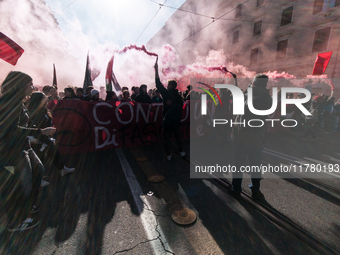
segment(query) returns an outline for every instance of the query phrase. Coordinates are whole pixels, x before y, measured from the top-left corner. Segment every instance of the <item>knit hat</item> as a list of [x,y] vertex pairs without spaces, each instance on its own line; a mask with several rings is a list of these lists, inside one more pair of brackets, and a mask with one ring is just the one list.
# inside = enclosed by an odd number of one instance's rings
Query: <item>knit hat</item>
[[91,96],[93,96],[100,93],[99,92],[99,91],[95,89],[91,90]]

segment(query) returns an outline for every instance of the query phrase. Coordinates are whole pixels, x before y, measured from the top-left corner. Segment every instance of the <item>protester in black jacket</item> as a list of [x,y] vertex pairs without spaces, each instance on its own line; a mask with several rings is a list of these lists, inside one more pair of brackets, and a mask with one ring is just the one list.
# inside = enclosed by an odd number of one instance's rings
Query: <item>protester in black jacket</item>
[[155,64],[155,78],[156,86],[162,96],[163,100],[163,129],[165,144],[165,150],[167,155],[167,159],[171,160],[172,157],[171,152],[171,142],[170,140],[173,132],[173,134],[180,152],[180,156],[183,157],[185,156],[185,152],[184,152],[181,140],[180,129],[180,122],[182,114],[183,105],[183,101],[176,88],[178,83],[174,80],[168,80],[167,90],[163,85],[160,80],[158,70],[158,57]]
[[[40,92],[36,92],[31,95],[28,105],[28,110],[30,114],[30,125],[33,127],[40,128],[53,127],[52,114],[48,108],[47,110],[47,103],[46,96]],[[63,176],[69,173],[71,173],[76,169],[65,166],[60,155],[55,143],[54,139],[47,136],[40,135],[32,138],[32,147],[38,155],[43,154],[41,157],[46,154],[49,160],[52,160],[54,165],[60,170],[60,175]],[[71,87],[66,89],[72,89]],[[36,138],[39,141],[35,141]],[[40,158],[44,160],[44,157]]]
[[44,168],[39,159],[30,147],[27,136],[34,135],[53,135],[57,129],[52,127],[41,129],[28,128],[26,126],[19,126],[21,114],[24,110],[22,102],[32,91],[32,78],[26,74],[19,72],[10,72],[4,81],[1,86],[2,94],[0,98],[0,190],[0,194],[3,200],[8,222],[8,232],[27,230],[34,227],[39,224],[39,219],[29,216],[29,213],[34,213],[38,210],[35,204],[41,184]]
[[[233,194],[239,195],[242,190],[241,186],[243,174],[240,168],[246,165],[247,156],[251,166],[257,166],[259,171],[251,173],[251,179],[252,183],[249,187],[251,188],[253,198],[259,199],[263,196],[260,190],[261,171],[260,170],[262,154],[266,131],[266,116],[261,116],[253,114],[248,107],[247,100],[249,89],[252,89],[252,100],[254,108],[258,110],[268,110],[272,105],[272,99],[269,93],[269,91],[266,87],[268,82],[268,76],[261,74],[257,74],[254,78],[252,83],[245,93],[244,110],[244,115],[237,115],[235,119],[235,123],[245,123],[245,125],[241,124],[233,126],[234,142],[234,159],[238,172],[233,172],[232,189]],[[248,126],[248,121],[252,119],[262,120],[265,124],[260,127],[254,127]]]
[[131,90],[134,92],[131,94],[131,100],[135,100],[136,96],[139,95],[140,91],[140,88],[139,87],[135,87],[133,86]]
[[140,87],[140,93],[136,96],[134,100],[137,102],[144,103],[151,103],[151,99],[149,95],[147,93],[147,85],[143,84]]

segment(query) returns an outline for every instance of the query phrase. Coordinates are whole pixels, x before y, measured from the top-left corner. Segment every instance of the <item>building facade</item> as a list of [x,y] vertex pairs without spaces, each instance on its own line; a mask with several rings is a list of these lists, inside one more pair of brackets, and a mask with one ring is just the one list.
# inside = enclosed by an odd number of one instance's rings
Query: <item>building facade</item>
[[[300,79],[312,74],[313,67],[318,54],[333,51],[332,56],[325,72],[329,78],[340,78],[339,52],[340,48],[340,0],[279,0],[275,1],[263,0],[187,0],[170,18],[162,29],[148,42],[147,46],[152,49],[165,44],[170,44],[175,48],[184,64],[193,63],[197,56],[206,56],[210,50],[223,50],[227,57],[226,63],[233,63],[241,65],[254,72],[266,72],[271,71],[286,72]],[[335,93],[339,94],[340,83],[335,82]],[[315,88],[316,92],[328,92],[326,88]]]

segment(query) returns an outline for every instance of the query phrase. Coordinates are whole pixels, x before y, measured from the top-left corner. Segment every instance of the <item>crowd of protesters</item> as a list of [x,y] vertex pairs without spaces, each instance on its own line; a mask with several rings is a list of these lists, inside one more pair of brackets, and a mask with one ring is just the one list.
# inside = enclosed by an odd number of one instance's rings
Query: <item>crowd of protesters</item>
[[[128,87],[123,87],[118,95],[113,91],[104,92],[104,87],[100,87],[99,91],[90,86],[85,89],[68,86],[59,94],[57,86],[44,86],[41,93],[33,87],[32,79],[29,75],[19,72],[10,72],[2,84],[0,100],[1,107],[0,116],[1,129],[6,131],[0,132],[0,194],[3,200],[8,220],[8,231],[19,231],[33,228],[39,224],[39,220],[33,216],[40,208],[36,205],[39,189],[50,184],[42,178],[45,174],[45,162],[52,162],[59,169],[61,177],[72,172],[76,169],[65,165],[58,151],[54,135],[56,130],[53,126],[53,120],[51,112],[47,107],[47,101],[66,100],[81,100],[91,102],[103,101],[110,102],[129,102],[133,101],[141,103],[163,103],[163,131],[166,155],[167,160],[171,160],[171,136],[175,138],[181,157],[185,156],[180,135],[180,123],[184,100],[200,100],[200,94],[189,85],[184,93],[178,91],[176,80],[169,80],[166,88],[160,81],[158,71],[158,64],[156,60],[155,67],[155,80],[156,88],[148,90],[147,85],[143,84],[138,87],[132,87],[130,92]],[[322,131],[337,132],[340,118],[340,98],[337,102],[334,97],[313,94],[311,100],[304,105],[311,115],[296,114],[295,118],[299,120],[299,127],[303,129],[305,133],[301,140],[306,141],[310,135],[313,139],[318,139],[318,133]],[[255,137],[253,131],[235,129],[234,133],[235,149],[235,162],[239,165],[243,165],[247,154],[251,159],[256,159],[252,164],[260,164],[265,130],[258,131]],[[267,87],[268,77],[262,74],[255,76],[251,85],[258,96],[256,104],[258,109],[268,109],[271,105],[271,97]],[[232,93],[227,90],[220,90],[220,96],[225,105],[217,105],[215,112],[215,117],[219,117],[232,116]],[[235,175],[231,192],[239,194],[241,189],[242,176]],[[254,194],[258,194],[260,177],[254,175],[251,187]],[[224,136],[229,137],[232,130],[228,129]],[[253,144],[249,143],[257,137],[259,142]],[[288,98],[294,98],[294,94],[289,94]],[[299,98],[305,96],[300,94],[295,96]],[[232,74],[237,85],[236,75]]]
[[[103,101],[99,91],[90,86],[85,91],[81,88],[65,87],[63,93],[58,92],[57,86],[44,86],[41,93],[34,87],[32,78],[25,73],[12,71],[8,74],[1,86],[0,105],[0,120],[2,132],[0,132],[0,194],[7,217],[7,229],[11,232],[27,230],[35,227],[40,223],[37,214],[39,208],[37,201],[39,189],[48,186],[49,182],[42,179],[46,176],[46,166],[49,161],[59,170],[61,176],[71,173],[76,169],[65,165],[59,153],[54,135],[56,131],[53,122],[52,114],[47,107],[48,101],[66,100]],[[164,103],[164,108],[165,134],[167,159],[171,161],[170,146],[170,136],[173,131],[181,152],[181,156],[185,156],[180,139],[179,130],[182,106],[183,102],[176,88],[177,83],[173,80],[167,90],[160,83],[157,70],[156,81],[158,89],[147,91],[147,85],[143,84],[138,88],[132,88],[132,98],[127,87],[122,88],[121,95],[117,96],[114,91],[107,91],[105,101],[110,102],[128,102],[133,100],[142,103]],[[176,113],[171,109],[176,107]]]

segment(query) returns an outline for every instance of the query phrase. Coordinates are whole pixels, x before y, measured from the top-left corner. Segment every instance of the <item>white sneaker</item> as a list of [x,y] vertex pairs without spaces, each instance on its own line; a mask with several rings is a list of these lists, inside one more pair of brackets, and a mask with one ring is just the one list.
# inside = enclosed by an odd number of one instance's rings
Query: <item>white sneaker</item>
[[45,187],[49,185],[50,185],[50,183],[46,181],[42,180],[41,181],[41,188]]
[[172,155],[169,155],[166,157],[168,161],[171,161],[172,157]]
[[182,158],[187,154],[183,151],[181,152],[180,153],[180,157],[182,157]]
[[61,176],[63,176],[69,173],[73,173],[71,172],[75,171],[75,168],[69,168],[64,165],[64,167],[60,172]]

